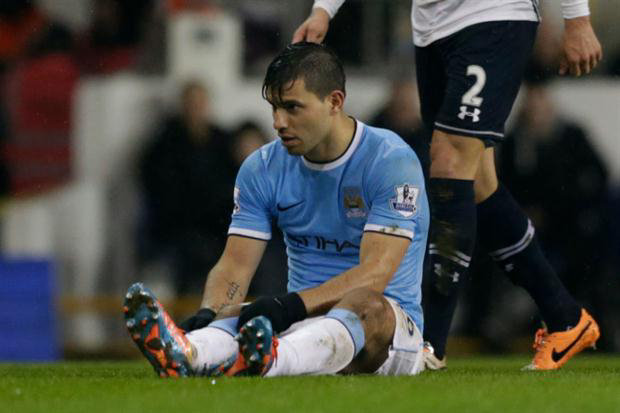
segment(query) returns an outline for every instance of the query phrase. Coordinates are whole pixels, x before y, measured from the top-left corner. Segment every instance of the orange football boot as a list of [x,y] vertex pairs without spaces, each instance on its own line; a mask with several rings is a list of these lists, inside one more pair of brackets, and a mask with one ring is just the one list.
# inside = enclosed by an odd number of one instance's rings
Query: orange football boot
[[190,362],[193,352],[192,346],[182,330],[178,328],[151,291],[141,283],[135,283],[129,289],[126,296],[123,311],[125,315],[127,329],[132,339],[160,377],[184,377],[194,375]]
[[573,328],[566,331],[556,332],[549,334],[546,328],[542,328],[537,331],[535,337],[535,341],[533,347],[537,351],[530,365],[524,367],[524,370],[553,370],[558,369],[576,354],[589,347],[596,348],[595,344],[600,336],[600,332],[598,324],[585,309],[582,309],[580,319],[577,325]]

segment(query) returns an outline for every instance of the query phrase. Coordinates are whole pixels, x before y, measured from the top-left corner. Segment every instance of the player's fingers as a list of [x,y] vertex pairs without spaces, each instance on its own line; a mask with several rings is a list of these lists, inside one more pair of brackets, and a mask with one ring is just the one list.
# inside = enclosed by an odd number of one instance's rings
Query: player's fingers
[[596,68],[597,65],[599,60],[598,59],[596,54],[592,54],[590,57],[590,61],[589,62],[592,69]]
[[569,63],[570,69],[570,74],[577,77],[581,76],[581,71],[580,64],[579,60],[575,60],[570,62]]
[[312,31],[308,33],[307,40],[309,42],[317,43],[321,43],[324,37],[324,34],[320,32],[314,31]]
[[601,47],[599,46],[595,54],[596,60],[597,63],[601,61],[603,57],[603,52]]
[[303,41],[305,38],[307,29],[306,29],[305,25],[303,25],[297,29],[294,33],[292,40],[292,43],[297,43]]
[[559,64],[559,69],[558,71],[559,75],[563,76],[567,74],[568,72],[568,63],[565,57],[561,57]]
[[589,74],[591,71],[591,66],[590,61],[587,57],[580,62],[580,63],[579,67],[582,74]]

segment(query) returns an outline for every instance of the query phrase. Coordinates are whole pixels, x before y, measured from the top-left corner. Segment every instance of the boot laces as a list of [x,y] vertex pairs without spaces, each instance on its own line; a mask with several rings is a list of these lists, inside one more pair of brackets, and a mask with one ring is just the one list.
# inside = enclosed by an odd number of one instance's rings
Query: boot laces
[[279,345],[279,341],[276,335],[273,337],[272,348],[272,355],[273,363],[275,364],[277,363],[278,353],[277,349]]
[[546,329],[547,328],[541,328],[536,331],[533,347],[535,350],[539,351],[544,349],[548,342],[546,339],[549,335]]

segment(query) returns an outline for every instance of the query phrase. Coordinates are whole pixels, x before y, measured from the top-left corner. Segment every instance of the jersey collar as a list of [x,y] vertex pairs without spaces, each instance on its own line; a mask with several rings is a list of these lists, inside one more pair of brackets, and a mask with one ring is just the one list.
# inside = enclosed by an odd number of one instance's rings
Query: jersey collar
[[301,158],[304,165],[310,169],[318,171],[326,171],[334,169],[346,163],[351,157],[360,143],[363,130],[365,126],[361,121],[355,119],[356,124],[353,138],[345,152],[333,161],[322,163],[313,162],[308,160],[302,156]]

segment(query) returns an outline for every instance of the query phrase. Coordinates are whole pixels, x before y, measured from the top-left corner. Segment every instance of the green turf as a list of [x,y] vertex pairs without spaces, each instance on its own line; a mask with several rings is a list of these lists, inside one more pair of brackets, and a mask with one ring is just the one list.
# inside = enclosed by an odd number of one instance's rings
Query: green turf
[[345,377],[304,377],[269,379],[253,378],[190,379],[174,380],[156,378],[146,362],[77,362],[50,364],[0,364],[0,412],[15,413],[40,412],[68,412],[85,413],[108,412],[122,413],[127,412],[169,413],[184,412],[249,412],[408,412],[491,412],[495,413],[556,412],[620,412],[620,357],[602,356],[581,356],[572,361],[560,371],[543,373],[522,372],[518,369],[528,361],[523,357],[451,359],[448,371],[428,372],[416,377],[385,377],[367,376]]

